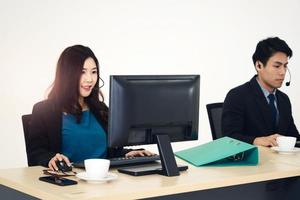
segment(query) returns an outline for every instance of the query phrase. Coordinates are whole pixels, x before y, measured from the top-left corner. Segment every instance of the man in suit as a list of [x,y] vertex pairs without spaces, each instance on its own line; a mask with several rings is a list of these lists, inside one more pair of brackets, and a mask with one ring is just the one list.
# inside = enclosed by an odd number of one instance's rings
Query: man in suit
[[279,90],[284,80],[287,69],[288,61],[292,56],[292,51],[286,42],[277,37],[272,38],[268,38],[259,42],[252,57],[257,74],[248,82],[230,90],[225,99],[223,107],[222,122],[222,133],[231,137],[256,145],[265,146],[277,146],[276,139],[279,135],[293,136],[300,140],[298,131],[294,123],[290,101],[287,95]]

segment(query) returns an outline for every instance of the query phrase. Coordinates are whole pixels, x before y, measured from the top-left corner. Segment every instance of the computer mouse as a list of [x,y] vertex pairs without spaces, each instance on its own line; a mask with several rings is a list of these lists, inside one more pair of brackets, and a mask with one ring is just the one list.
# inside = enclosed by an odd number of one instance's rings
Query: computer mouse
[[57,159],[56,164],[57,166],[59,171],[63,172],[67,172],[72,171],[72,167],[67,165],[65,161],[63,160],[60,161],[58,160]]

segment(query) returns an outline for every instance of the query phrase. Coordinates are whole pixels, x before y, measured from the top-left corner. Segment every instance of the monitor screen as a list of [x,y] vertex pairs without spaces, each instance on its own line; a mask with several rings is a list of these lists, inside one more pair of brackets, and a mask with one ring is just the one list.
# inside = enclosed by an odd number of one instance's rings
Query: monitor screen
[[108,146],[113,148],[126,146],[152,144],[156,143],[155,136],[158,134],[168,135],[171,142],[193,140],[198,140],[198,134],[200,75],[123,75],[119,76],[110,76],[109,120],[108,125]]

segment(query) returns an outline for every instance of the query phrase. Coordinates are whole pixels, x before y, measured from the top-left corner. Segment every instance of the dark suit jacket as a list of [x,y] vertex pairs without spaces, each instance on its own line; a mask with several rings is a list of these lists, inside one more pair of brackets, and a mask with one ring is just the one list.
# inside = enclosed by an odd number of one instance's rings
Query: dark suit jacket
[[250,81],[229,91],[224,101],[222,119],[222,130],[223,134],[252,144],[256,137],[267,136],[276,133],[283,135],[297,137],[298,141],[300,139],[298,131],[294,123],[292,115],[291,104],[288,96],[279,90],[276,91],[277,105],[279,112],[278,130],[272,130],[272,120],[271,110],[265,97],[256,79],[255,75]]
[[[61,136],[62,120],[62,114],[61,110],[57,107],[53,101],[49,100],[45,100],[34,105],[29,130],[29,146],[28,152],[29,156],[29,161],[30,165],[40,165],[47,166],[50,159],[57,153],[61,153],[61,146],[62,140]],[[122,148],[116,149],[108,149],[108,157],[115,157],[122,156],[130,151]],[[100,111],[95,111],[91,110],[97,120],[102,126],[107,133],[107,123],[101,121],[100,115]],[[105,106],[105,112],[108,112],[107,106]]]

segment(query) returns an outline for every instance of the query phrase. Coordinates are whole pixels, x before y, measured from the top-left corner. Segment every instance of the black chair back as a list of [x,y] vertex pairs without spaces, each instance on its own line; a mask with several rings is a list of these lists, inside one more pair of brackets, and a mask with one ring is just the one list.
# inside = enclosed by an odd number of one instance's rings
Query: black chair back
[[210,104],[207,104],[206,107],[207,109],[210,126],[213,140],[223,137],[222,133],[222,129],[221,124],[222,119],[223,103],[214,103]]
[[22,118],[23,129],[25,142],[26,150],[27,158],[28,166],[32,166],[31,161],[31,160],[28,153],[29,141],[29,129],[31,118],[31,114],[26,114],[28,115],[23,115]]

